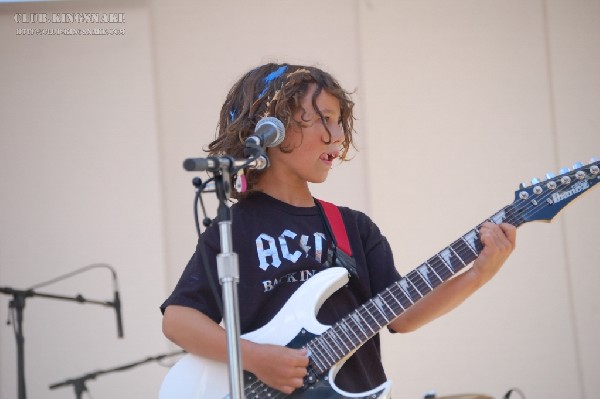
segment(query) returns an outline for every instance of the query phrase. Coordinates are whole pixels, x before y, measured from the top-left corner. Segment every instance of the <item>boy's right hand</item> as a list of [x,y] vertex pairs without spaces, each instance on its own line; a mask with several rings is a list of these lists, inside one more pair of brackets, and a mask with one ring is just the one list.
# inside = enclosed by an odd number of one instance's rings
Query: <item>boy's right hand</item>
[[256,377],[269,386],[287,394],[291,394],[296,389],[303,385],[303,379],[307,374],[307,369],[309,362],[308,353],[306,349],[292,349],[282,346],[267,344],[256,344],[246,340],[247,346],[243,356],[244,368],[254,374]]

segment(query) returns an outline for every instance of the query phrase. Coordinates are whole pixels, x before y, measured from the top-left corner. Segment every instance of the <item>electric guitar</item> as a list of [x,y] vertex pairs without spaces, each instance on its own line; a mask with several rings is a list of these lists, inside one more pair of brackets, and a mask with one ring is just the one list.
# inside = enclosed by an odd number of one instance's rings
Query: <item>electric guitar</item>
[[[382,399],[390,397],[391,380],[371,390],[359,393],[345,392],[334,384],[335,376],[344,363],[359,347],[412,305],[475,260],[483,248],[478,235],[480,224],[352,312],[332,326],[321,325],[315,317],[324,300],[348,282],[348,272],[345,268],[333,267],[316,274],[298,288],[278,313],[269,323],[255,331],[246,334],[242,337],[257,343],[265,343],[308,349],[310,362],[304,386],[287,395],[266,385],[250,373],[244,371],[244,394],[247,399],[270,398],[314,399],[341,398]],[[568,204],[600,181],[599,160],[594,157],[588,165],[575,164],[572,169],[561,169],[559,176],[547,175],[543,182],[533,178],[531,186],[523,183],[515,193],[515,201],[486,220],[498,224],[506,222],[518,227],[525,223],[533,221],[550,221]],[[215,362],[188,353],[172,367],[165,378],[160,389],[159,399],[218,399],[229,398],[228,371],[226,364]]]

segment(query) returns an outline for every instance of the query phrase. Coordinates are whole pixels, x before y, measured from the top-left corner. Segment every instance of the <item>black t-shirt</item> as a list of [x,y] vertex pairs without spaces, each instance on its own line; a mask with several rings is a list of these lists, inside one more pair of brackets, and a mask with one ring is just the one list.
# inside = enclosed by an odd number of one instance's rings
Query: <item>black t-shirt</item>
[[[331,244],[318,207],[296,207],[280,201],[263,193],[253,193],[231,207],[232,221],[233,251],[238,254],[240,279],[238,288],[241,334],[248,333],[268,323],[300,285],[314,274],[330,266],[327,255]],[[316,318],[325,325],[333,324],[400,278],[395,268],[391,249],[387,241],[369,217],[362,213],[345,207],[339,207],[356,263],[356,274],[351,276],[348,284],[340,288],[325,301]],[[162,312],[169,305],[180,305],[195,308],[219,324],[222,317],[210,287],[209,281],[197,247],[172,294],[161,306]],[[350,392],[360,392],[373,388],[387,380],[381,363],[379,334],[362,346],[343,366],[336,378],[336,385]],[[207,251],[213,281],[221,295],[216,266],[216,255],[221,251],[218,224],[214,223],[202,235]]]

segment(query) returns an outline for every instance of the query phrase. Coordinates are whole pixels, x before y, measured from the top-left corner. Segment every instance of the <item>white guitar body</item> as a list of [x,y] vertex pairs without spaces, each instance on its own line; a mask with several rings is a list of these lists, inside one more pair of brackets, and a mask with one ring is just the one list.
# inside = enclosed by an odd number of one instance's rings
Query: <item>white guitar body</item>
[[[325,300],[334,292],[348,282],[348,272],[345,268],[333,267],[316,274],[299,287],[277,314],[269,323],[259,329],[241,336],[245,339],[258,343],[275,344],[285,346],[301,334],[320,335],[330,327],[317,322],[316,315]],[[173,366],[164,379],[159,394],[159,399],[221,399],[229,397],[228,369],[226,364],[213,361],[190,354],[187,354]],[[326,378],[329,393],[324,394],[322,390],[312,392],[310,388],[296,391],[288,397],[293,398],[371,398],[384,399],[388,397],[391,386],[390,380],[370,391],[359,393],[349,393],[338,388],[334,382],[337,373],[351,353],[330,369]],[[259,395],[251,398],[263,398]]]

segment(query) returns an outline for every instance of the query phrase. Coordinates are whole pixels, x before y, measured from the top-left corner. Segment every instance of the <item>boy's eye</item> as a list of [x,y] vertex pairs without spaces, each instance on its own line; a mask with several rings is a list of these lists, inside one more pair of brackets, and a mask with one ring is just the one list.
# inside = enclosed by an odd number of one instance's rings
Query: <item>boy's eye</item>
[[[328,116],[324,116],[323,119],[324,122],[328,124],[332,119],[332,118]],[[342,124],[342,120],[340,117],[337,121],[337,124],[341,125]]]

